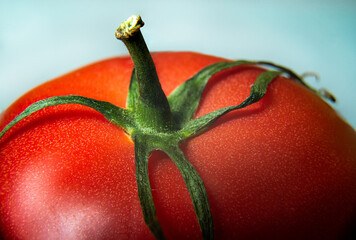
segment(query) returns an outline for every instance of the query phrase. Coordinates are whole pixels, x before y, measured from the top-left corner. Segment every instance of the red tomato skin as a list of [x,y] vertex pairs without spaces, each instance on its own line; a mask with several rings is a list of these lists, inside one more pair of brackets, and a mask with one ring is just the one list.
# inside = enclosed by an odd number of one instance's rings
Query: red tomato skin
[[[266,95],[260,102],[222,117],[206,132],[184,143],[181,147],[204,181],[208,194],[214,222],[216,239],[340,239],[351,225],[356,213],[356,135],[354,129],[344,122],[328,104],[299,84],[283,77],[278,77],[269,87]],[[0,229],[4,238],[9,239],[154,239],[143,221],[136,187],[133,143],[121,129],[111,124],[95,111],[86,107],[71,104],[52,107],[40,111],[27,118],[11,129],[0,141]],[[111,102],[124,108],[133,64],[127,56],[102,61],[85,67],[41,85],[23,96],[13,104],[1,115],[0,124],[1,129],[26,107],[35,101],[52,96],[74,94]],[[168,239],[200,239],[200,232],[188,192],[178,171],[170,159],[160,152],[154,152],[150,157],[149,169],[152,191],[157,210],[157,216]],[[254,80],[264,70],[249,66],[224,71],[214,76],[208,84],[195,118],[224,106],[236,105],[245,99]],[[167,95],[176,87],[207,65],[224,59],[194,53],[182,52],[153,53],[154,59],[162,87]]]

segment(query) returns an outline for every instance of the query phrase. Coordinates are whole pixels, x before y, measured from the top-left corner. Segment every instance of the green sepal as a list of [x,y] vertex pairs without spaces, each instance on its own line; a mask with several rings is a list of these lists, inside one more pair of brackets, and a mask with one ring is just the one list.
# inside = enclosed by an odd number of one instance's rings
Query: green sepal
[[124,131],[129,132],[134,128],[134,123],[132,113],[129,111],[116,106],[108,102],[102,101],[97,100],[76,95],[68,95],[64,96],[57,96],[38,101],[34,103],[29,106],[14,119],[2,130],[0,134],[0,138],[12,127],[21,120],[42,109],[52,106],[66,104],[78,104],[86,106],[91,108],[97,111],[103,115],[108,121],[122,128]]
[[207,194],[204,184],[198,173],[191,163],[187,159],[179,147],[179,136],[176,134],[166,134],[162,133],[152,134],[134,131],[132,134],[132,138],[134,142],[135,152],[136,177],[140,202],[144,218],[146,224],[157,239],[164,239],[164,237],[161,226],[156,217],[156,211],[151,191],[151,187],[148,174],[148,168],[149,154],[154,150],[160,150],[166,153],[174,163],[178,169],[184,181],[190,195],[197,218],[198,222],[200,226],[203,239],[214,239],[214,227]]
[[183,179],[188,190],[190,195],[201,231],[203,240],[211,239],[210,240],[214,239],[214,230],[213,221],[211,213],[210,208],[208,197],[204,184],[198,173],[194,167],[187,159],[183,153],[178,146],[174,147],[175,146],[163,149],[173,161],[182,175]]
[[333,102],[336,101],[335,97],[325,89],[321,89],[317,90],[308,85],[303,78],[290,69],[274,63],[266,61],[255,61],[240,60],[232,62],[219,62],[206,67],[175,89],[168,98],[169,103],[174,120],[179,127],[183,127],[194,115],[198,106],[204,89],[209,79],[215,74],[221,71],[229,68],[247,64],[249,65],[266,66],[270,68],[273,68],[282,72],[301,84],[316,94]]
[[203,131],[207,128],[219,118],[224,115],[234,110],[240,109],[252,104],[260,100],[266,93],[268,84],[278,75],[282,73],[278,71],[267,71],[260,74],[251,88],[251,92],[248,98],[238,105],[226,107],[215,111],[196,119],[193,119],[186,123],[183,128],[178,132],[180,132],[180,136],[182,140],[195,136]]
[[132,72],[129,88],[128,93],[126,104],[127,109],[132,110],[130,111],[135,112],[137,107],[139,95],[139,87],[136,73],[135,68],[134,68]]
[[[332,102],[336,102],[336,98],[327,90],[323,88],[319,89],[316,89],[307,84],[304,80],[303,74],[302,76],[300,76],[290,69],[280,65],[271,62],[265,61],[257,61],[252,64],[263,65],[264,65],[271,68],[271,67],[276,69],[277,70],[281,71],[286,74],[290,77],[298,82],[322,98],[329,100]],[[306,74],[307,77],[310,74]]]
[[146,135],[142,134],[140,135],[132,136],[133,138],[135,150],[135,168],[136,178],[138,190],[138,194],[145,223],[156,238],[156,239],[161,240],[165,239],[161,226],[157,219],[156,215],[156,211],[151,190],[151,188],[148,171],[148,162],[150,153],[155,149],[151,146],[151,142]]
[[249,62],[245,61],[236,61],[234,62],[219,62],[208,66],[203,69],[196,74],[191,78],[186,81],[178,87],[169,95],[168,100],[173,118],[178,126],[181,127],[193,117],[198,107],[202,94],[209,79],[215,74],[223,70],[245,64]]

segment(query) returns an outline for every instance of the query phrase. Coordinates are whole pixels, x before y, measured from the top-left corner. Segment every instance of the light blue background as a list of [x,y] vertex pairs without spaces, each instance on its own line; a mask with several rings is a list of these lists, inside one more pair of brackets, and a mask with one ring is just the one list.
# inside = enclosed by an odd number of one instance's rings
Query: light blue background
[[316,83],[311,79],[314,86],[327,88],[337,97],[338,103],[334,106],[346,120],[356,128],[356,0],[275,0],[271,1],[245,0],[214,1],[208,0],[151,1],[117,0],[71,1],[67,0],[55,1],[34,0],[30,1],[12,0],[0,0],[0,111],[4,110],[8,105],[28,90],[43,82],[92,62],[113,56],[127,54],[125,46],[114,38],[114,31],[120,23],[132,14],[141,14],[146,25],[142,30],[150,49],[154,51],[177,50],[190,50],[235,59],[268,60],[290,67],[299,73],[314,71],[320,75],[322,82]]

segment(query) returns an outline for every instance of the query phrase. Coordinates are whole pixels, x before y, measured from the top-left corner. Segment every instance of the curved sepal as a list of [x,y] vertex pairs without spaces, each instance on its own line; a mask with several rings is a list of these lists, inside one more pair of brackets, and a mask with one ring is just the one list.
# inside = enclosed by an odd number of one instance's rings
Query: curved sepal
[[330,100],[332,102],[336,102],[336,98],[327,90],[323,88],[319,89],[315,89],[309,85],[304,81],[304,77],[310,75],[314,75],[315,77],[315,73],[309,73],[300,76],[293,71],[292,70],[280,65],[271,62],[265,61],[258,61],[253,64],[264,65],[274,68],[285,73],[290,77],[298,82],[319,96],[326,99]]
[[158,149],[166,153],[175,164],[180,172],[190,195],[197,218],[198,222],[200,226],[203,239],[205,240],[214,238],[214,227],[207,194],[204,184],[198,173],[191,163],[187,159],[178,146],[179,140],[177,136],[148,135],[144,133],[139,133],[133,132],[132,137],[134,142],[135,150],[136,179],[138,188],[138,193],[144,218],[146,224],[157,239],[164,239],[164,235],[160,224],[156,216],[156,211],[152,195],[150,182],[148,172],[148,167],[149,155],[153,150]]
[[193,119],[188,122],[184,126],[179,133],[182,140],[189,138],[198,134],[205,130],[207,128],[219,118],[224,115],[231,111],[243,108],[256,102],[260,100],[266,93],[268,84],[278,75],[282,73],[278,71],[267,71],[260,74],[251,88],[251,92],[248,98],[244,101],[238,105],[222,108],[196,119]]
[[181,127],[193,117],[198,107],[201,97],[203,91],[209,79],[215,74],[223,70],[247,63],[247,61],[236,61],[234,62],[219,62],[208,66],[203,69],[178,87],[169,95],[168,100],[175,123],[180,127]]
[[145,222],[153,234],[157,239],[161,240],[165,239],[161,226],[157,219],[155,206],[153,200],[150,183],[148,171],[148,166],[149,154],[155,149],[150,146],[150,142],[145,135],[139,135],[133,137],[134,144],[135,150],[135,156],[136,178],[138,190],[138,194]]
[[210,240],[214,239],[214,230],[213,221],[211,213],[209,204],[208,197],[204,184],[198,173],[191,163],[187,159],[182,151],[178,147],[170,146],[172,147],[162,149],[173,161],[177,167],[181,174],[188,190],[190,195],[197,218],[201,230],[202,236],[204,240]]
[[126,104],[127,109],[131,110],[133,112],[136,110],[138,102],[139,96],[139,87],[136,73],[135,68],[134,68],[132,72],[129,88],[128,93]]
[[42,100],[36,102],[30,105],[13,120],[2,130],[0,134],[0,138],[12,127],[21,120],[42,109],[52,106],[64,104],[78,104],[86,106],[91,108],[95,110],[104,115],[104,117],[112,123],[122,128],[129,133],[134,126],[133,118],[130,111],[120,108],[108,102],[101,101],[81,96],[73,95],[67,95],[65,96],[60,96],[52,97]]

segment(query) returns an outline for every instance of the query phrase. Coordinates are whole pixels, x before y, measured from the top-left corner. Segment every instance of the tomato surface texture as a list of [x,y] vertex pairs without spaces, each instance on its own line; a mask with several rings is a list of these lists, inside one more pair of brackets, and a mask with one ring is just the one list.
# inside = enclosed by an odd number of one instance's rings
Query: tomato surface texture
[[[342,239],[351,226],[356,213],[356,133],[327,103],[303,86],[285,77],[277,77],[271,84],[262,100],[241,110],[234,111],[222,117],[205,132],[183,143],[181,147],[188,159],[195,167],[204,182],[208,194],[214,225],[216,239]],[[130,138],[123,130],[107,121],[101,114],[87,107],[72,104],[49,107],[39,111],[20,122],[8,131],[0,141],[0,230],[4,239],[155,239],[144,222],[138,197],[135,175],[134,146]],[[2,113],[0,120],[1,129],[28,106],[36,101],[53,96],[74,94],[110,102],[124,108],[133,66],[130,57],[118,57],[95,63],[43,84],[23,96]],[[200,239],[201,235],[190,197],[181,175],[173,163],[164,153],[157,151],[150,155],[149,174],[157,215],[167,239]],[[207,84],[195,118],[220,108],[240,103],[249,95],[251,86],[258,75],[265,70],[254,66],[240,66],[215,74]],[[163,90],[168,95],[179,85],[207,65],[224,60],[220,58],[189,52],[164,52],[152,54]]]

